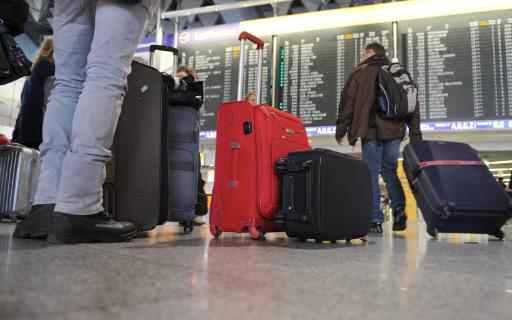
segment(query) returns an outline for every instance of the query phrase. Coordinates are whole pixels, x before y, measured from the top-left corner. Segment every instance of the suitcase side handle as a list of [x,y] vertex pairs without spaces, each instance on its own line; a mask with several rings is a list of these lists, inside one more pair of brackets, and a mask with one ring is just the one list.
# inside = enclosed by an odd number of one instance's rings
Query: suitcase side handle
[[243,93],[245,70],[245,42],[250,41],[256,44],[258,52],[258,62],[257,85],[256,93],[257,99],[257,104],[261,103],[262,84],[263,66],[263,57],[264,41],[261,39],[247,32],[241,32],[239,36],[239,40],[241,41],[240,50],[240,56],[238,84],[237,99],[240,102],[243,98]]
[[231,189],[237,186],[239,182],[239,170],[240,166],[239,165],[241,154],[241,145],[237,142],[233,140],[230,142],[231,156],[230,162],[231,160],[230,174],[228,182],[228,188]]
[[306,175],[306,208],[305,214],[302,218],[303,221],[307,221],[312,219],[312,192],[313,188],[312,183],[313,183],[312,174],[312,165],[313,161],[310,160],[303,163],[303,167]]

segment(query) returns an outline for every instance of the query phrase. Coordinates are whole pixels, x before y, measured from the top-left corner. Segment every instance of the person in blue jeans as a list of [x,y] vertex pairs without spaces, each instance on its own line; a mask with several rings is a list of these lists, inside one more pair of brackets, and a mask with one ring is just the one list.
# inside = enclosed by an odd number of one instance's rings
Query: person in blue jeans
[[110,0],[55,0],[54,31],[55,49],[54,53],[56,81],[47,108],[43,125],[43,142],[40,147],[41,153],[41,171],[34,205],[27,219],[18,224],[14,234],[15,238],[42,238],[54,243],[105,242],[128,241],[137,231],[133,224],[114,221],[104,213],[102,203],[102,185],[105,178],[105,165],[111,158],[110,150],[127,85],[127,77],[131,70],[131,61],[141,38],[155,1],[151,0],[134,1]]
[[367,163],[371,173],[373,196],[373,224],[371,232],[376,233],[382,233],[382,224],[384,220],[384,215],[380,207],[380,197],[379,176],[381,175],[385,183],[391,202],[391,207],[393,215],[393,231],[400,231],[405,230],[407,226],[407,217],[405,213],[405,198],[403,189],[397,174],[398,160],[400,152],[400,146],[406,134],[406,127],[408,127],[411,141],[421,140],[419,103],[417,103],[414,113],[404,120],[388,120],[381,118],[375,110],[377,74],[381,67],[390,63],[385,48],[379,43],[374,42],[366,45],[362,54],[362,61],[352,72],[342,92],[336,124],[336,140],[340,145],[346,135],[350,144],[355,145],[358,139],[361,138],[363,160]]

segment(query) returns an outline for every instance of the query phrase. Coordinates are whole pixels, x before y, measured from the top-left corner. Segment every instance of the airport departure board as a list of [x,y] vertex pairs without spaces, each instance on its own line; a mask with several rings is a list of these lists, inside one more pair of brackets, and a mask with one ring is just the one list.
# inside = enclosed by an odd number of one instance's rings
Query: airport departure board
[[336,120],[340,96],[344,85],[351,72],[360,62],[363,49],[368,42],[379,41],[387,48],[391,58],[393,52],[389,52],[392,45],[392,33],[391,23],[355,27],[324,30],[298,34],[287,34],[279,37],[279,64],[278,77],[279,81],[277,107],[300,117],[307,126],[332,126]]
[[[232,42],[220,41],[180,47],[180,65],[188,65],[194,68],[205,85],[204,89],[205,91],[204,106],[201,110],[201,131],[216,130],[216,125],[217,113],[220,105],[225,102],[236,101],[237,97],[239,61],[240,53],[240,42]],[[257,74],[258,54],[255,45],[247,43],[246,47],[246,69],[244,83],[244,96],[247,92],[256,91]],[[263,69],[263,79],[262,102],[267,101],[269,84],[269,68],[268,64],[271,59],[271,51],[268,44],[269,39],[263,39],[267,42],[264,50]]]
[[401,58],[419,87],[422,119],[427,121],[495,119],[504,119],[512,117],[512,12],[494,12],[475,15],[465,15],[400,22],[399,26],[402,52]]

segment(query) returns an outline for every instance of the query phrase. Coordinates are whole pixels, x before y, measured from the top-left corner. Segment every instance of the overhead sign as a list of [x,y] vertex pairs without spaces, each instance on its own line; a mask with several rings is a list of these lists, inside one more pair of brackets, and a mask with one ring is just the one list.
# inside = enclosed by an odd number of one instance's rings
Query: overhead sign
[[[448,131],[471,131],[494,130],[499,130],[512,129],[512,122],[511,118],[506,120],[473,121],[436,122],[422,123],[421,126],[421,130],[425,132]],[[311,136],[334,136],[336,131],[336,126],[318,126],[316,127],[307,127],[306,130],[307,134]],[[216,139],[216,131],[201,131],[200,136],[201,140],[208,139]]]
[[[151,37],[146,37],[142,38],[137,48],[136,53],[147,52],[149,51],[149,47],[154,44],[156,44],[156,37],[154,36],[149,36]],[[164,35],[163,40],[163,45],[169,46],[173,46],[174,40],[174,34],[170,34],[168,35]]]
[[201,28],[190,29],[184,30],[179,32],[178,41],[180,46],[182,45],[186,46],[187,45],[205,43],[214,41],[229,40],[237,40],[238,36],[240,32],[239,23],[229,24],[209,27]]

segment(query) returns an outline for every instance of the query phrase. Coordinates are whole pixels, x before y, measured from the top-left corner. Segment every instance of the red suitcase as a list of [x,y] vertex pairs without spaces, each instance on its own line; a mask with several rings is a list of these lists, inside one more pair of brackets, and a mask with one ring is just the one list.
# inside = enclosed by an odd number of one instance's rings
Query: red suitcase
[[[279,159],[287,156],[289,152],[310,149],[304,124],[299,118],[266,105],[255,106],[243,101],[222,104],[218,112],[214,187],[210,215],[210,232],[217,238],[224,232],[249,232],[253,239],[262,239],[265,233],[283,231],[273,223],[273,217],[277,211],[279,202],[279,181],[274,169],[274,163]],[[244,48],[246,39],[254,42],[259,50],[257,98],[260,103],[261,91],[263,41],[243,31],[239,38],[241,41],[238,100],[242,100]]]

